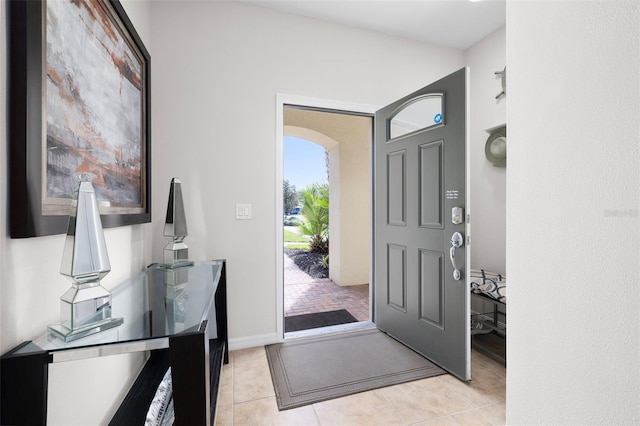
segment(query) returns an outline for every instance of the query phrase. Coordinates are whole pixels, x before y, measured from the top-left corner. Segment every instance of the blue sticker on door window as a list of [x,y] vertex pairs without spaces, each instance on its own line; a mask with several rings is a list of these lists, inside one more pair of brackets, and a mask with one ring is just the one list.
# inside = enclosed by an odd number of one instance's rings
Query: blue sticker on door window
[[437,124],[441,123],[443,118],[442,114],[438,113],[434,116],[434,122]]

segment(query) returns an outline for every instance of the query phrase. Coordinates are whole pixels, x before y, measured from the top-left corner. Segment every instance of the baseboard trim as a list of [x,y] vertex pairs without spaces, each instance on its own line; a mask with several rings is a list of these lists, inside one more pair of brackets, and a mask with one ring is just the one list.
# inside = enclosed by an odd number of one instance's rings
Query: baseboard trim
[[269,334],[265,334],[243,337],[229,339],[229,350],[232,351],[266,345],[277,343],[279,341],[276,333]]

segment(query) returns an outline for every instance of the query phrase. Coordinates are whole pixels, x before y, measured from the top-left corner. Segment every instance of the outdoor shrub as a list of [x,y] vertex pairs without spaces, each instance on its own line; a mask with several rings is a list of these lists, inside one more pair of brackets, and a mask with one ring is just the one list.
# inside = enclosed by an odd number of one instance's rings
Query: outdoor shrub
[[299,191],[302,199],[302,206],[301,215],[305,218],[304,223],[298,226],[302,234],[310,236],[310,251],[324,254],[328,253],[329,212],[329,186],[315,183]]

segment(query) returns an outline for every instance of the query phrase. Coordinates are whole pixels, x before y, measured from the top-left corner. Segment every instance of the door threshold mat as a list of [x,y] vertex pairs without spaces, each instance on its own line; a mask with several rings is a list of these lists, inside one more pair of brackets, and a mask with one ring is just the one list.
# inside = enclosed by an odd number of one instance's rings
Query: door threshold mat
[[285,332],[291,332],[311,329],[350,323],[358,321],[350,312],[344,309],[331,311],[298,315],[285,317],[284,326]]
[[446,372],[409,348],[378,330],[368,330],[274,344],[265,347],[279,410],[285,410],[374,389],[445,374]]

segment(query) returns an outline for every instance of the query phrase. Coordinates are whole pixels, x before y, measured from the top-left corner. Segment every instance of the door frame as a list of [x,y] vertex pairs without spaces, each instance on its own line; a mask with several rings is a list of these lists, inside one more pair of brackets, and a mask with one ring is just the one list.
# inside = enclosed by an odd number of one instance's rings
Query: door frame
[[[375,125],[375,112],[382,107],[380,106],[302,96],[276,93],[276,148],[275,199],[275,236],[276,248],[275,252],[276,306],[276,330],[278,342],[284,341],[284,273],[283,269],[284,259],[283,249],[284,245],[283,236],[283,189],[282,184],[284,177],[283,169],[284,165],[284,106],[292,105],[314,109],[321,109],[332,110],[338,112],[372,115],[372,124]],[[369,266],[369,278],[370,317],[373,321],[373,262],[374,238],[372,225],[370,230],[371,248]],[[371,171],[370,192],[372,197],[374,196],[373,163],[371,163]],[[372,127],[372,144],[370,148],[373,152],[374,144]],[[373,208],[370,215],[373,222]]]

